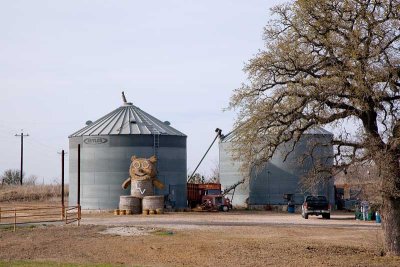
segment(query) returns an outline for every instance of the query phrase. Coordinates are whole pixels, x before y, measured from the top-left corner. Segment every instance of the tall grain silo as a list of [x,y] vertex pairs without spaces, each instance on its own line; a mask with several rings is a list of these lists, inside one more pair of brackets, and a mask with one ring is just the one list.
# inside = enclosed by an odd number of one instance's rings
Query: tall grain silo
[[123,190],[121,185],[125,179],[129,177],[129,169],[132,154],[138,157],[148,158],[155,154],[158,158],[157,165],[158,173],[157,178],[166,185],[163,190],[155,189],[156,195],[164,195],[166,200],[173,206],[177,208],[182,208],[187,206],[186,187],[187,157],[186,142],[187,136],[179,131],[171,127],[169,122],[163,122],[145,112],[131,103],[128,103],[123,95],[123,105],[108,114],[93,122],[88,122],[87,126],[69,136],[69,204],[74,205],[77,201],[77,173],[78,145],[81,144],[81,205],[83,209],[98,209],[102,210],[118,208],[120,195],[130,195],[130,189]]
[[[311,194],[321,194],[328,197],[332,206],[334,203],[334,189],[333,180],[330,176],[323,182],[314,186],[313,188],[307,188],[301,184],[301,178],[312,170],[314,163],[322,164],[329,169],[333,164],[333,147],[331,144],[333,134],[321,128],[315,128],[309,130],[304,134],[286,160],[283,159],[291,147],[289,143],[279,147],[271,160],[269,160],[263,168],[253,171],[249,179],[246,179],[245,183],[237,187],[233,199],[233,206],[247,206],[254,207],[268,205],[282,205],[287,204],[287,200],[283,199],[285,194],[292,194],[296,204],[302,204],[304,195]],[[234,132],[222,138],[219,145],[220,161],[220,178],[222,187],[226,188],[242,180],[245,176],[240,169],[241,163],[232,159],[232,141],[234,137]]]

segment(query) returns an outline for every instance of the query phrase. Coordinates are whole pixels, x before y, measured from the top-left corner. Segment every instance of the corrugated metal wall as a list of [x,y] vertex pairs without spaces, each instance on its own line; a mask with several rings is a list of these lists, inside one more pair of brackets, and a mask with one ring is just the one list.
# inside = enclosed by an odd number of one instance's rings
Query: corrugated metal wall
[[[312,167],[313,162],[318,161],[329,167],[333,165],[333,148],[329,145],[327,146],[323,145],[315,146],[316,143],[323,144],[328,144],[333,136],[330,135],[305,135],[298,143],[293,151],[285,161],[283,160],[288,147],[281,146],[272,159],[262,169],[253,171],[249,182],[241,186],[239,197],[235,199],[236,193],[233,201],[233,205],[243,206],[247,197],[249,205],[275,205],[288,204],[283,197],[284,194],[294,194],[295,204],[299,204],[303,202],[303,197],[309,193],[316,193],[325,195],[329,197],[331,204],[334,204],[334,196],[333,179],[329,178],[327,182],[319,184],[313,189],[305,189],[300,183],[300,178],[309,172]],[[240,163],[236,162],[232,159],[230,150],[231,144],[228,142],[220,142],[220,171],[221,183],[225,186],[235,183],[244,177],[239,169]],[[307,156],[303,156],[312,152],[313,157]]]
[[[229,142],[219,142],[219,159],[220,181],[223,190],[233,185],[239,181],[243,179],[243,175],[240,171],[240,162],[235,161],[232,159],[231,152],[232,144]],[[246,202],[249,197],[249,184],[245,183],[237,187],[234,193],[234,195],[232,191],[226,196],[230,199],[232,199],[232,205],[239,207],[245,207],[247,202]]]
[[[77,198],[77,150],[78,144],[81,144],[81,204],[83,209],[113,209],[118,208],[119,200],[119,195],[130,195],[130,189],[123,190],[121,187],[122,182],[129,177],[129,168],[132,155],[148,158],[154,154],[153,146],[154,142],[153,135],[130,135],[114,136],[97,136],[70,137],[69,162],[70,193],[69,200],[70,205],[76,204]],[[168,196],[170,194],[172,195],[168,198],[174,200],[176,207],[186,207],[186,173],[187,169],[186,136],[164,136],[160,136],[158,155],[158,179],[165,184],[164,190],[156,190],[156,194]],[[102,138],[102,142],[90,142],[96,138]]]

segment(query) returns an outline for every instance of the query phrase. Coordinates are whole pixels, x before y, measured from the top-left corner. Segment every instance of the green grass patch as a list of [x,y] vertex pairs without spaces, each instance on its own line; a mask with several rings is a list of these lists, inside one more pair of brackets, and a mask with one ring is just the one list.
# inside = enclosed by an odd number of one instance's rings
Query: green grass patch
[[[37,225],[31,224],[27,224],[25,225],[17,225],[16,227],[16,231],[26,229],[34,229],[38,227]],[[0,225],[0,231],[13,231],[14,229],[14,225]]]
[[0,225],[0,231],[13,231],[14,227],[15,226],[9,225]]
[[175,234],[171,231],[157,231],[153,233],[156,235],[163,236],[171,236]]

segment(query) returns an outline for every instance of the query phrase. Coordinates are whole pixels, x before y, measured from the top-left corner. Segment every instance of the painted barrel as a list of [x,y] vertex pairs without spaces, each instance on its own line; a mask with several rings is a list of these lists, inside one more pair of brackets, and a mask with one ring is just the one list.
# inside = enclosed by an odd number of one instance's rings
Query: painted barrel
[[148,179],[146,180],[132,180],[131,183],[131,196],[133,196],[141,199],[146,196],[150,196],[154,195],[154,189],[153,185],[152,180]]
[[133,196],[120,196],[119,210],[129,210],[133,213],[131,214],[137,214],[141,213],[141,199]]
[[158,209],[163,211],[164,209],[164,196],[145,196],[142,201],[143,209],[154,210],[154,211]]

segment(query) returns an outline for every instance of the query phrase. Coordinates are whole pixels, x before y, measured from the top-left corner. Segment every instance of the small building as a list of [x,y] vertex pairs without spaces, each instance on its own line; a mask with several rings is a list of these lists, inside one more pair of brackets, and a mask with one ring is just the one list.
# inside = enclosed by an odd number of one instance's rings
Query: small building
[[186,141],[187,136],[170,126],[169,122],[164,122],[152,116],[126,100],[123,95],[124,104],[94,122],[88,122],[86,127],[82,128],[69,136],[69,172],[70,188],[69,201],[70,205],[75,205],[77,201],[77,180],[78,144],[81,144],[81,205],[83,209],[98,209],[102,210],[118,208],[120,195],[130,195],[130,189],[123,190],[121,185],[129,176],[129,169],[132,155],[139,157],[148,158],[155,155],[157,159],[158,180],[164,183],[165,187],[163,190],[155,189],[156,195],[164,195],[166,202],[177,208],[184,208],[187,204],[186,196],[187,192],[186,185],[187,159]]
[[[334,182],[332,177],[326,177],[323,182],[317,184],[311,188],[306,188],[301,183],[301,178],[309,173],[316,161],[325,165],[329,170],[333,165],[333,147],[331,144],[333,134],[321,128],[316,128],[306,132],[297,143],[294,149],[284,161],[284,157],[287,153],[287,146],[280,146],[270,161],[259,170],[253,171],[247,180],[241,169],[241,162],[234,160],[232,156],[232,141],[234,137],[234,132],[227,135],[222,138],[219,145],[220,179],[223,189],[229,188],[240,181],[244,180],[244,182],[231,191],[227,196],[231,198],[233,206],[240,207],[255,207],[273,205],[284,205],[288,203],[287,197],[291,197],[295,204],[302,204],[305,195],[312,194],[326,195],[333,206],[335,202],[334,189]],[[310,152],[312,157],[308,156]]]

